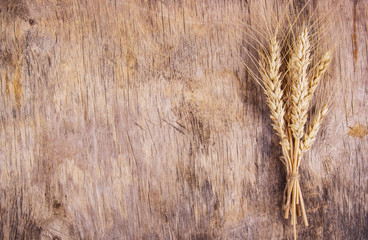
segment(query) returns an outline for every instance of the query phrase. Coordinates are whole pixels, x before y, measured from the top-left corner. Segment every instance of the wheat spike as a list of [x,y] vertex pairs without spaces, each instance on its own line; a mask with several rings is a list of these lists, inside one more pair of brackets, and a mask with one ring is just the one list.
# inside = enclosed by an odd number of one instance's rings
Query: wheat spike
[[307,76],[307,70],[310,63],[310,46],[307,28],[304,28],[300,35],[298,40],[292,51],[291,58],[289,64],[289,68],[292,86],[291,91],[291,129],[295,138],[300,140],[303,136],[304,132],[304,126],[307,120],[307,115],[309,103],[306,98],[308,92],[309,82]]
[[331,60],[331,54],[328,50],[323,56],[317,67],[316,67],[312,78],[309,84],[309,88],[307,98],[309,102],[310,102],[316,89],[322,78],[323,74],[327,71],[329,64]]
[[[270,52],[268,58],[265,54],[261,54],[260,62],[259,62],[264,90],[266,97],[266,101],[271,111],[270,117],[273,122],[273,127],[277,133],[281,140],[280,143],[285,158],[288,160],[289,158],[288,152],[290,145],[287,137],[285,120],[284,119],[285,112],[283,98],[283,92],[281,88],[282,82],[281,75],[279,71],[281,66],[280,49],[279,45],[275,36],[270,40]],[[287,164],[289,161],[284,161],[284,164],[288,167],[286,168],[292,167]]]
[[317,114],[314,119],[313,123],[309,128],[305,136],[304,141],[302,141],[301,146],[301,152],[302,154],[309,150],[315,141],[322,122],[324,118],[327,114],[328,110],[328,106],[326,103],[322,108]]

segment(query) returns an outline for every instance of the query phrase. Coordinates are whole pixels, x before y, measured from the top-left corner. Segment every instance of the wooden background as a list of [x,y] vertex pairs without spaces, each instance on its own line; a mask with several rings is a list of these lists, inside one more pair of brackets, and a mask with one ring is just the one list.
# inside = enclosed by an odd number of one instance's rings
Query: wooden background
[[[287,1],[202,1],[188,0],[183,1],[57,0],[1,0],[0,71],[0,239],[275,239],[292,239],[292,227],[282,216],[282,195],[285,184],[285,171],[279,159],[281,153],[269,119],[269,114],[262,91],[247,74],[242,62],[245,26],[254,26],[285,8]],[[368,46],[368,2],[363,0],[315,1],[308,3],[306,12],[320,16],[331,13],[332,39],[336,46],[329,77],[334,86],[334,103],[316,143],[301,164],[301,183],[311,227],[297,226],[299,239],[368,239],[368,140],[367,136]],[[290,8],[299,11],[306,1],[291,2]]]

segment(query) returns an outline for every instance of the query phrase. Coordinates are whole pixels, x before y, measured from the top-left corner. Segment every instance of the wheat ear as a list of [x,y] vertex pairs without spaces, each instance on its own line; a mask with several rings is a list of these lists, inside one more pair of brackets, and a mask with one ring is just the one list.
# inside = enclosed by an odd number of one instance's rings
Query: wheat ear
[[270,48],[269,57],[265,54],[261,54],[261,56],[259,64],[262,83],[264,87],[264,91],[266,96],[266,101],[271,111],[270,117],[273,122],[273,127],[277,134],[281,138],[280,144],[285,158],[283,161],[289,171],[291,167],[290,162],[290,158],[288,152],[290,147],[289,142],[287,137],[285,119],[284,120],[285,112],[283,99],[282,82],[281,75],[279,71],[281,66],[280,47],[275,37],[273,37],[270,42]]
[[312,78],[309,84],[309,88],[307,98],[309,102],[310,102],[316,89],[322,78],[324,73],[326,72],[330,63],[331,59],[331,54],[328,50],[323,56],[317,67],[316,67]]
[[308,90],[309,84],[307,76],[307,70],[310,63],[310,45],[308,36],[308,32],[306,28],[304,28],[295,46],[294,46],[289,64],[289,68],[291,80],[291,102],[290,106],[291,110],[291,129],[295,139],[302,139],[304,132],[304,126],[307,120],[307,115],[309,103],[308,99],[306,97],[308,94]]
[[318,112],[313,121],[313,123],[309,128],[304,138],[304,140],[301,145],[301,152],[302,154],[309,150],[315,141],[322,122],[325,116],[327,115],[328,111],[328,106],[326,103],[319,112]]

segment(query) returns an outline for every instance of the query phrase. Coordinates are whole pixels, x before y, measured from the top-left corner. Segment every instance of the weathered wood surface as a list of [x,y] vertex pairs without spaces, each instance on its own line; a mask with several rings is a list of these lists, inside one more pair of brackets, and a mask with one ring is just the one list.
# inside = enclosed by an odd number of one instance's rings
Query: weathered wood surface
[[[242,25],[262,20],[261,15],[286,5],[267,0],[266,7],[256,1],[161,1],[79,0],[41,1],[1,0],[0,60],[1,64],[0,106],[1,112],[0,143],[0,239],[292,239],[292,227],[282,217],[282,194],[285,184],[285,171],[278,157],[281,153],[270,125],[269,114],[261,89],[247,75],[241,61]],[[315,144],[302,163],[302,186],[311,227],[298,226],[299,239],[368,239],[368,140],[367,136],[368,46],[368,4],[365,0],[343,1],[331,19],[337,43],[334,61],[329,73],[335,86],[334,105]],[[308,6],[309,11],[321,15],[336,7],[337,1],[312,1]]]

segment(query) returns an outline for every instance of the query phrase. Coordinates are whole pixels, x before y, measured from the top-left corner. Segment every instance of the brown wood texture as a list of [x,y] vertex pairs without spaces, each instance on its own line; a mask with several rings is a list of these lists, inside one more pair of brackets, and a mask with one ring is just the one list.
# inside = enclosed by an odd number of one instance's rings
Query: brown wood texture
[[[245,59],[241,45],[250,48],[244,40],[246,26],[255,26],[286,5],[286,1],[197,1],[44,0],[1,0],[0,5],[1,13],[0,58],[0,183],[0,239],[292,239],[292,226],[282,215],[283,192],[286,182],[285,170],[279,159],[281,153],[261,88],[247,74],[241,59]],[[334,86],[334,103],[317,141],[301,163],[301,185],[310,223],[307,229],[300,219],[297,227],[299,239],[368,239],[368,140],[367,136],[368,46],[368,4],[365,0],[338,1],[310,1],[306,11],[319,16],[337,10],[329,17],[336,46],[329,76]],[[292,8],[300,9],[307,1],[296,1]]]

